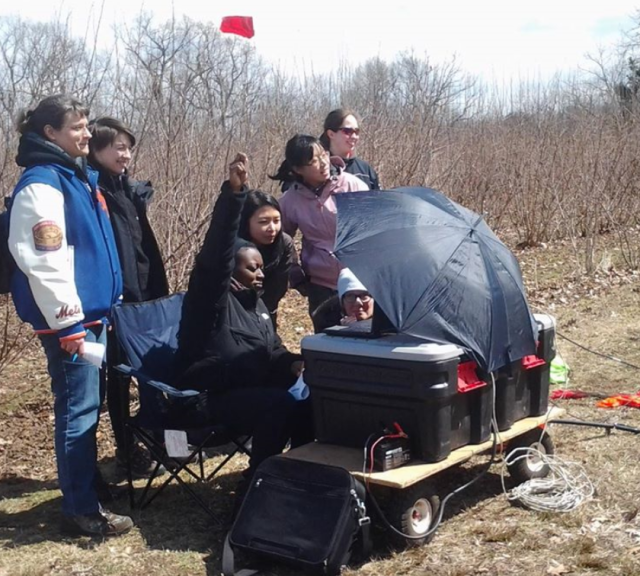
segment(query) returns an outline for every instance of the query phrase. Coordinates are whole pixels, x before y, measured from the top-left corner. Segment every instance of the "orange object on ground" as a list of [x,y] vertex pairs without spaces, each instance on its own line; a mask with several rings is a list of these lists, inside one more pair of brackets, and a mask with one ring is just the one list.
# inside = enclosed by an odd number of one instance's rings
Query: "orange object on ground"
[[595,404],[599,407],[604,408],[630,407],[640,408],[640,394],[620,394],[618,395],[612,396],[599,401]]

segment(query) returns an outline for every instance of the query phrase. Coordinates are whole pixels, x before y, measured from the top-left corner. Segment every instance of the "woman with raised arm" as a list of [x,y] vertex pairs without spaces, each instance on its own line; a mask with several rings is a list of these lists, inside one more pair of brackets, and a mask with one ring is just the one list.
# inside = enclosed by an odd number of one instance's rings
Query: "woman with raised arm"
[[309,401],[297,402],[288,391],[302,371],[302,357],[286,350],[274,329],[268,309],[260,298],[264,282],[263,259],[255,245],[237,237],[242,210],[247,197],[247,156],[239,153],[229,167],[229,179],[224,182],[213,212],[212,219],[189,280],[179,332],[178,361],[183,373],[178,380],[179,387],[205,391],[208,417],[212,423],[224,424],[235,434],[253,436],[249,469],[244,474],[246,480],[251,478],[257,466],[266,458],[281,452],[290,438],[293,447],[313,440]]

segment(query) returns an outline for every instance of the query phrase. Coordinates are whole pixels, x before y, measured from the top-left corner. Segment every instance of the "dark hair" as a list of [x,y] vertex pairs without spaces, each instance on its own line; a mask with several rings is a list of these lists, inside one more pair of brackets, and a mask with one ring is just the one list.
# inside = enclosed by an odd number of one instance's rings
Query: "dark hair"
[[344,121],[348,116],[352,116],[356,117],[355,113],[347,109],[339,108],[332,111],[326,116],[323,127],[323,132],[319,139],[326,150],[330,151],[330,140],[327,134],[327,130],[337,131],[341,128]]
[[[269,206],[281,213],[281,209],[277,199],[270,194],[257,190],[252,190],[247,193],[241,217],[238,236],[248,241],[253,242],[250,233],[250,229],[249,222],[254,213],[262,207]],[[276,239],[281,235],[281,230]]]
[[130,139],[133,146],[135,146],[136,140],[134,135],[128,126],[116,118],[105,116],[90,121],[88,127],[92,135],[89,145],[90,152],[88,158],[90,163],[95,166],[97,162],[94,154],[113,144],[116,137],[122,133],[126,134]]
[[297,134],[287,142],[285,150],[285,159],[280,166],[276,174],[269,176],[270,179],[282,182],[287,182],[302,181],[301,177],[293,171],[293,167],[299,167],[308,165],[313,160],[315,148],[319,145],[322,149],[322,144],[316,137],[302,134]]
[[237,261],[239,253],[243,250],[250,249],[254,249],[258,250],[257,246],[252,242],[247,240],[240,237],[236,237],[234,244],[234,254]]
[[17,131],[23,135],[27,133],[32,132],[46,138],[44,131],[45,126],[49,125],[58,131],[62,128],[66,114],[70,112],[74,112],[82,116],[89,116],[90,109],[71,96],[63,94],[59,94],[47,97],[40,101],[35,108],[22,111],[19,115],[17,121]]

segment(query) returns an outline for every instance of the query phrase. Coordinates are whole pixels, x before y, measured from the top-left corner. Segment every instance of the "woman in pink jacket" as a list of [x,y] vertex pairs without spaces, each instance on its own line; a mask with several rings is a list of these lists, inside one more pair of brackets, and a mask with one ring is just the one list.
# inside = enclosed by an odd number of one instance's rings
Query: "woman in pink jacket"
[[343,171],[344,164],[341,158],[330,157],[318,139],[312,136],[298,134],[287,142],[284,161],[272,179],[291,184],[280,200],[284,231],[292,237],[299,228],[302,234],[302,245],[301,260],[303,275],[299,270],[292,275],[292,286],[308,296],[311,317],[318,306],[336,294],[337,281],[341,266],[333,254],[336,234],[336,206],[333,196],[338,193],[368,190],[367,185],[356,177]]

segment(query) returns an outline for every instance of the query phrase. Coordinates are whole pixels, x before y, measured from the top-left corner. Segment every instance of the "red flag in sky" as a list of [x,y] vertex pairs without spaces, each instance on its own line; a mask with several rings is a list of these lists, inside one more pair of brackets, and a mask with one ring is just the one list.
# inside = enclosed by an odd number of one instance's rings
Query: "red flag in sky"
[[221,32],[236,34],[248,38],[252,38],[254,34],[253,20],[252,17],[238,16],[229,16],[223,17],[220,29]]

